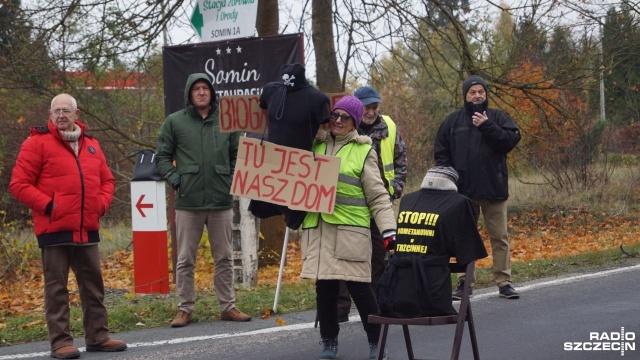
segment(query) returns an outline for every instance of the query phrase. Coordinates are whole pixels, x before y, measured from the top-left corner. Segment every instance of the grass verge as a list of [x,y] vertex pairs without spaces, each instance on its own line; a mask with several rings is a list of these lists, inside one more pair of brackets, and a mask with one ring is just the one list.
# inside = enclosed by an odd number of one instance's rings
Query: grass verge
[[[634,265],[640,263],[640,243],[635,244],[623,247],[627,255],[619,249],[610,249],[602,251],[549,259],[543,259],[526,262],[516,262],[512,263],[512,278],[515,283],[521,283],[541,278],[552,277],[575,273],[584,273],[601,271],[613,268]],[[492,276],[492,268],[481,268],[476,270],[476,276],[475,287],[479,288],[495,286]]]
[[[558,258],[535,260],[528,262],[516,262],[512,264],[512,274],[515,284],[537,279],[558,276],[570,273],[582,273],[600,271],[615,267],[628,266],[640,263],[640,243],[625,247],[626,254],[619,249],[615,249]],[[177,298],[174,293],[168,296],[147,295],[143,296],[137,295],[133,296],[123,291],[108,291],[105,301],[109,314],[110,327],[113,333],[168,326],[176,313]],[[0,315],[1,332],[0,345],[6,346],[25,342],[47,340],[46,326],[42,313],[35,313],[19,316],[11,316],[5,313]],[[274,321],[274,326],[278,326],[277,316],[269,316],[269,310],[273,303],[275,286],[266,285],[253,288],[236,287],[237,307],[255,317],[253,321]],[[278,306],[279,313],[288,313],[315,309],[315,289],[313,281],[309,280],[282,285]],[[199,291],[194,316],[200,321],[214,321],[220,319],[217,299],[211,291]],[[71,306],[71,330],[74,337],[82,337],[81,309],[76,303]],[[494,286],[491,268],[481,268],[476,270],[476,288]]]

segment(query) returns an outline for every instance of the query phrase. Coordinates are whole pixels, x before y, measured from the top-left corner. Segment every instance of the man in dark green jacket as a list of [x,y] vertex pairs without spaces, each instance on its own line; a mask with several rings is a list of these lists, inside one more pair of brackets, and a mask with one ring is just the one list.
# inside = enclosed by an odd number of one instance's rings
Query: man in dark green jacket
[[160,129],[156,153],[159,172],[176,191],[178,195],[175,204],[178,260],[176,266],[176,283],[179,299],[179,312],[171,324],[172,327],[182,327],[193,321],[192,314],[195,305],[194,268],[197,252],[204,226],[207,226],[211,251],[214,262],[214,288],[219,301],[222,320],[249,321],[251,317],[236,309],[233,285],[232,233],[233,199],[230,190],[238,149],[239,133],[221,133],[219,112],[215,90],[208,76],[202,72],[189,75],[184,92],[185,108],[169,115]]

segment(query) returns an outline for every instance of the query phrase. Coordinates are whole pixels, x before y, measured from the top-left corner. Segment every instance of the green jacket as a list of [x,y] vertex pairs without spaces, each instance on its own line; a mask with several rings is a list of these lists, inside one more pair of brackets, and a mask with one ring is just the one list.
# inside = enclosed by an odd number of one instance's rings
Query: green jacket
[[[189,75],[184,92],[185,108],[169,115],[165,120],[158,136],[156,153],[158,170],[171,186],[179,191],[174,208],[186,210],[219,210],[231,208],[234,204],[230,190],[237,154],[240,133],[220,133],[220,125],[219,112],[215,90],[207,75],[202,73]],[[211,89],[211,110],[203,120],[196,108],[191,103],[189,96],[192,85],[199,80],[206,80]]]

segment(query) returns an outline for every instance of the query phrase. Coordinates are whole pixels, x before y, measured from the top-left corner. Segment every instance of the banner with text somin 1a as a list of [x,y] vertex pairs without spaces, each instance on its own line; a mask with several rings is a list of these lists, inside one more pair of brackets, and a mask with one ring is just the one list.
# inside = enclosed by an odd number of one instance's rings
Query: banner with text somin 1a
[[279,69],[283,64],[304,63],[302,34],[290,34],[269,37],[249,38],[163,47],[163,67],[165,114],[168,115],[185,107],[184,86],[189,75],[195,73],[206,73],[210,78],[216,91],[216,96],[251,95],[259,96],[264,85],[279,78]]
[[312,212],[333,213],[335,203],[337,182],[340,168],[340,158],[326,155],[314,154],[309,151],[278,145],[257,139],[241,137],[240,141],[231,190],[231,194],[285,206],[297,210]]
[[195,6],[191,19],[191,24],[200,37],[201,41],[214,41],[237,38],[254,36],[257,13],[258,0],[198,0]]

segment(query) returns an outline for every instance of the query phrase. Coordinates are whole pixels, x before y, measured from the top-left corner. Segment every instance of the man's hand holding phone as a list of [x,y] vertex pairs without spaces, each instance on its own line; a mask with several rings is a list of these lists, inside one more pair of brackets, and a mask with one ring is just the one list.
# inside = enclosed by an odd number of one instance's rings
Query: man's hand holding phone
[[473,109],[474,113],[472,116],[472,122],[474,126],[478,127],[488,119],[485,110],[484,112],[483,104],[479,103],[481,104],[473,104]]

